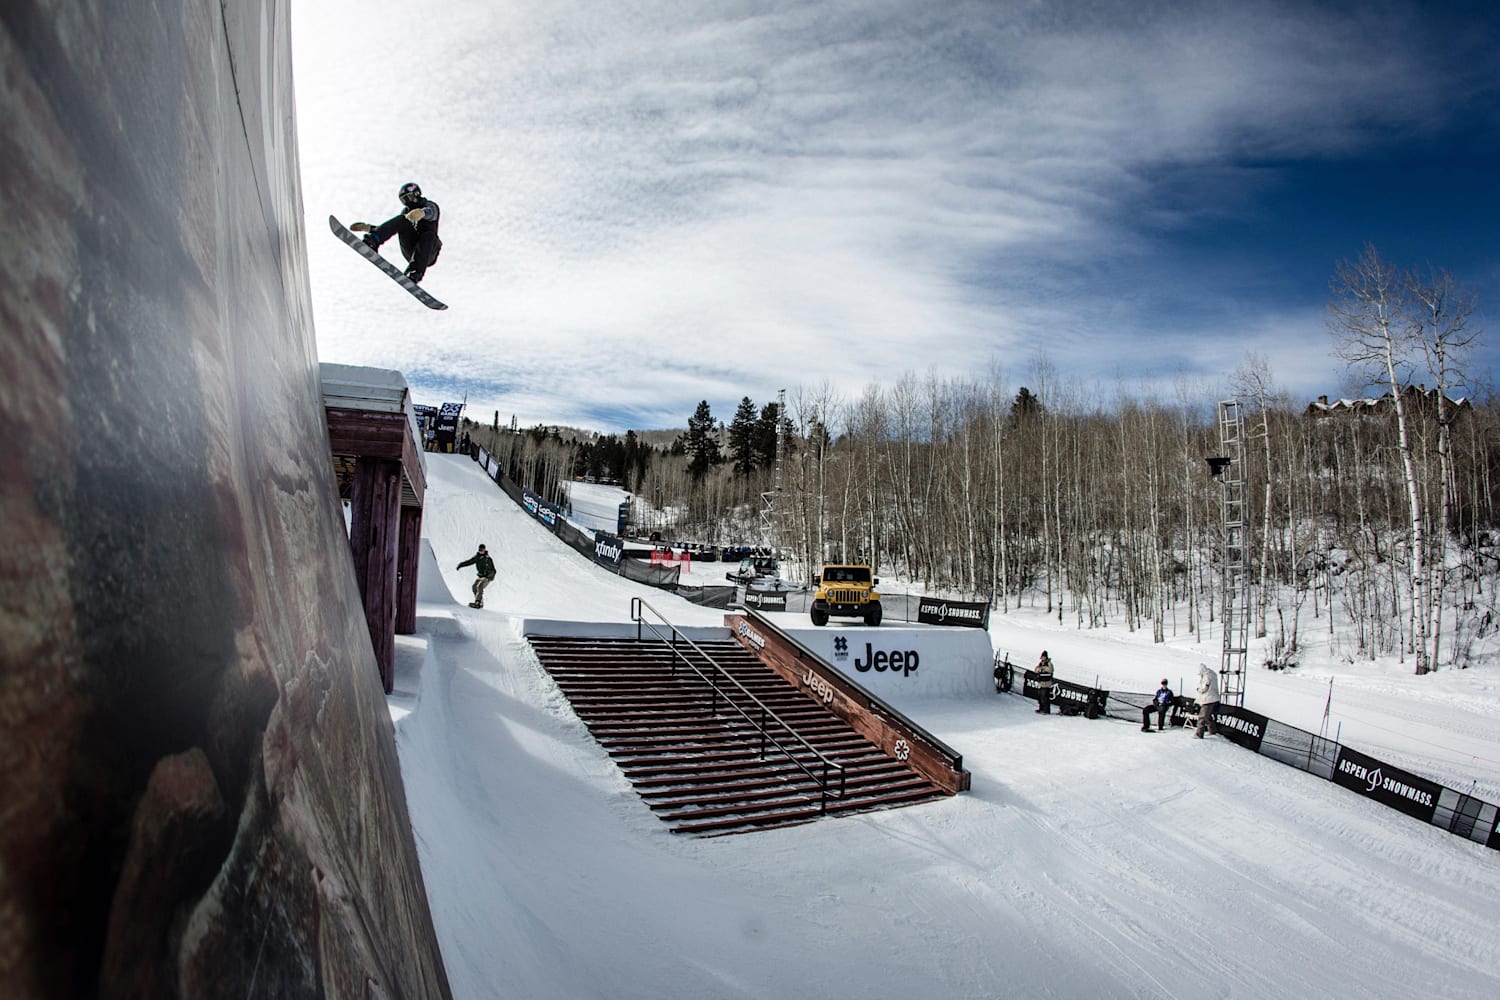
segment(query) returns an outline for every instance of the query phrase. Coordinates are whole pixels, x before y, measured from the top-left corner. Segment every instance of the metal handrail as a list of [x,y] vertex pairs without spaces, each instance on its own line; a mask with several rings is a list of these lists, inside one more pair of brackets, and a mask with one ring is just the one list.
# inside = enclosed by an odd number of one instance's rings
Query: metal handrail
[[[844,798],[846,791],[846,768],[832,761],[771,710],[701,647],[669,621],[663,614],[639,597],[631,599],[631,618],[637,625],[637,641],[643,640],[643,629],[648,629],[672,651],[674,657],[673,670],[675,674],[675,660],[679,659],[710,687],[710,714],[717,714],[721,694],[725,705],[735,710],[761,736],[760,757],[766,757],[768,742],[807,775],[820,788],[820,812],[826,813],[828,800]],[[712,666],[715,675],[721,675],[760,710],[759,721],[732,699],[713,677],[707,675],[677,647],[678,636]],[[780,742],[767,728],[767,719],[771,719],[821,763],[822,775],[817,774],[795,754]],[[668,639],[654,623],[645,620],[642,609],[648,610],[672,631]],[[838,794],[832,794],[829,770],[837,772]]]

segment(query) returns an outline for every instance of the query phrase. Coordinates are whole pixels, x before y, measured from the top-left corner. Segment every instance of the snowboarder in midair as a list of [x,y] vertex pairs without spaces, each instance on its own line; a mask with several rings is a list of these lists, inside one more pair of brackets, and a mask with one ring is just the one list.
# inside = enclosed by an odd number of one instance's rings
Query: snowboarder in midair
[[439,205],[424,197],[419,186],[412,181],[401,185],[398,196],[403,208],[401,213],[377,225],[357,221],[348,227],[351,232],[364,233],[363,241],[377,252],[382,244],[394,236],[398,238],[401,251],[408,263],[405,273],[413,282],[421,282],[428,268],[436,262],[442,243],[438,235]]

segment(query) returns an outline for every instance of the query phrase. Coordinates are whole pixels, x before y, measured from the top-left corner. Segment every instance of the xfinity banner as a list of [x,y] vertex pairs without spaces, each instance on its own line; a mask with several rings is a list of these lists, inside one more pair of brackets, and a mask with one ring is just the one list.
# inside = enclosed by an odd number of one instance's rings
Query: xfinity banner
[[594,554],[594,560],[599,564],[605,566],[618,573],[620,568],[620,564],[624,551],[624,544],[622,538],[598,531],[595,535]]
[[1245,748],[1259,753],[1267,724],[1267,717],[1241,708],[1220,703],[1215,713],[1214,720],[1220,735]]
[[1341,746],[1332,777],[1334,782],[1421,820],[1432,822],[1441,786],[1425,779],[1345,747]]
[[988,627],[990,604],[986,602],[966,602],[938,598],[924,597],[919,600],[918,622],[925,624],[973,627],[983,629]]

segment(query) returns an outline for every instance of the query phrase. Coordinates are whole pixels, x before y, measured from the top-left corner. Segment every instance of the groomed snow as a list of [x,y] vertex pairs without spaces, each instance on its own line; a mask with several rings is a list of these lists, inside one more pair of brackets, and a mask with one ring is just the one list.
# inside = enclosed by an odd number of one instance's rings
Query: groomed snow
[[[1145,734],[1126,722],[1035,715],[1031,702],[1009,695],[924,702],[915,720],[963,754],[973,791],[940,802],[768,832],[704,840],[676,837],[651,814],[539,666],[515,627],[525,617],[623,622],[636,595],[684,626],[721,626],[723,615],[594,568],[509,501],[467,458],[431,455],[424,527],[442,580],[422,579],[418,636],[399,637],[397,691],[390,700],[426,885],[455,997],[664,998],[1298,997],[1500,997],[1500,855],[1215,738],[1196,742],[1181,731]],[[1284,674],[1252,673],[1246,707],[1316,731],[1333,675],[1334,715],[1350,745],[1500,801],[1500,700],[1493,666],[1412,679],[1395,665],[1347,666],[1327,659]],[[1159,644],[1121,629],[1075,631],[1029,610],[992,616],[991,641],[1025,666],[1047,647],[1062,678],[1138,691],[1192,676],[1200,660],[1217,663],[1217,639]],[[481,611],[464,607],[473,571],[454,568],[484,541],[501,571]]]

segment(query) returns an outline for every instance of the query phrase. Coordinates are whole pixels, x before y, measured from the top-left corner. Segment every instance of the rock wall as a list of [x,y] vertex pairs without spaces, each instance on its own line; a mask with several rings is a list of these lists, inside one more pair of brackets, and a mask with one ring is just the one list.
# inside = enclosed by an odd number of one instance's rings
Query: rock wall
[[6,996],[446,997],[449,993],[421,879],[389,719],[358,598],[331,470],[315,358],[298,177],[287,0],[77,3],[73,0],[9,0],[0,7],[0,201],[7,224],[0,265],[0,978]]

